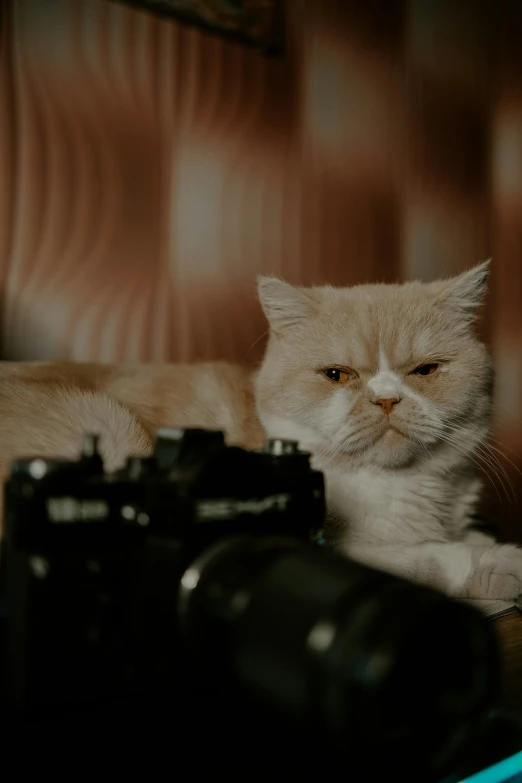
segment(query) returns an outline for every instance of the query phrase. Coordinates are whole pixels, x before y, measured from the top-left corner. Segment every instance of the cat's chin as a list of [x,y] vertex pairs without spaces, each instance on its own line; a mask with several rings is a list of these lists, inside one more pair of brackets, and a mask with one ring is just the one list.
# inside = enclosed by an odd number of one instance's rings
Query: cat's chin
[[393,427],[389,427],[367,452],[367,462],[376,465],[381,468],[394,469],[408,466],[419,456],[418,451],[418,445],[408,437],[408,435]]
[[374,448],[369,456],[368,463],[377,466],[381,468],[394,469],[404,468],[410,466],[418,457],[417,451],[411,443],[401,447],[397,445],[393,447],[383,448]]
[[407,435],[395,427],[391,425],[382,435],[378,442],[387,447],[393,447],[409,439]]

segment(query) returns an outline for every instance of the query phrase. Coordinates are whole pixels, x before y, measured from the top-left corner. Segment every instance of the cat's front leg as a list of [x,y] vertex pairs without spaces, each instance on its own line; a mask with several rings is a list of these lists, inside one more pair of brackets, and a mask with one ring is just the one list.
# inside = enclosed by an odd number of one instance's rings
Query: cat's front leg
[[382,547],[356,546],[345,549],[347,555],[368,565],[438,589],[454,597],[463,598],[505,600],[511,601],[522,595],[522,549],[512,544],[474,543],[470,542],[429,543],[400,547]]
[[474,553],[474,566],[461,591],[455,595],[470,598],[481,598],[503,600],[513,600],[522,595],[522,549],[512,544],[496,544],[479,553]]

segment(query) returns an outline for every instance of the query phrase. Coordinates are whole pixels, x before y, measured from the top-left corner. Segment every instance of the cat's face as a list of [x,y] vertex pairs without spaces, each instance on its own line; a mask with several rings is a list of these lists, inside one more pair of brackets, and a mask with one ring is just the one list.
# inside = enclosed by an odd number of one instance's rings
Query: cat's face
[[400,285],[367,285],[350,288],[296,288],[275,278],[260,278],[259,297],[270,324],[270,336],[265,358],[256,381],[258,408],[262,422],[270,434],[297,439],[305,447],[335,458],[349,458],[352,464],[395,468],[410,464],[451,440],[455,450],[468,451],[470,433],[484,432],[489,420],[492,374],[487,350],[473,333],[474,312],[483,298],[487,277],[487,262],[452,280],[425,284],[417,282]]

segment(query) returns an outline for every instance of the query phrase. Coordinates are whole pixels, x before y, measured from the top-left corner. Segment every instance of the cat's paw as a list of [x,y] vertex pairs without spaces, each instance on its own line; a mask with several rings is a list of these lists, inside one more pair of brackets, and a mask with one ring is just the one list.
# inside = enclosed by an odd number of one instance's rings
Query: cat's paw
[[470,598],[504,600],[514,600],[522,595],[522,548],[509,544],[490,547],[479,554],[473,571],[465,584],[465,595]]

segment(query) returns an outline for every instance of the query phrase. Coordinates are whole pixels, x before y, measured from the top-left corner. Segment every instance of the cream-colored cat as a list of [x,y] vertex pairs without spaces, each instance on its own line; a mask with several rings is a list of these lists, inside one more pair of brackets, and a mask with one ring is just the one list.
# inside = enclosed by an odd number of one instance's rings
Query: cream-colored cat
[[75,454],[85,430],[102,432],[102,451],[109,467],[118,466],[129,453],[149,453],[155,429],[164,425],[222,428],[230,441],[251,448],[260,445],[265,435],[295,439],[313,454],[313,465],[325,472],[331,535],[340,549],[358,560],[434,586],[459,597],[512,600],[522,594],[522,551],[513,545],[497,545],[492,539],[467,529],[482,486],[475,473],[490,425],[492,370],[489,354],[474,332],[475,314],[485,292],[488,269],[487,262],[458,277],[428,284],[414,282],[401,285],[368,285],[349,288],[296,288],[276,278],[260,278],[259,296],[271,329],[266,355],[258,371],[225,363],[190,365],[125,365],[119,366],[34,363],[0,363],[0,441],[4,461],[20,455]]

